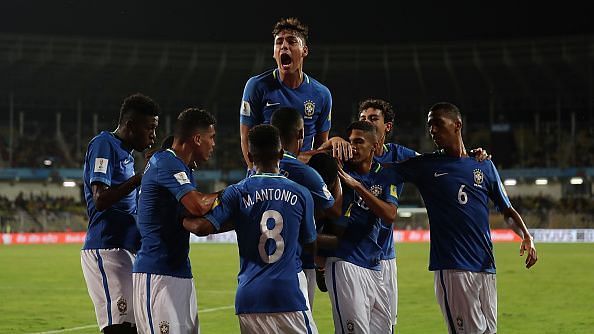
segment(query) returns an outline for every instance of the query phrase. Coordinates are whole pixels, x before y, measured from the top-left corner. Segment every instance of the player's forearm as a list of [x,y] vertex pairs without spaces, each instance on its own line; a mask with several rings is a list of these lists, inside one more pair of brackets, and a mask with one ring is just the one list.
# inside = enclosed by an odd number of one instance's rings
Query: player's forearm
[[336,180],[333,186],[330,191],[335,201],[332,207],[325,210],[325,216],[330,219],[335,219],[339,217],[342,213],[343,200],[342,191],[342,187],[340,181]]
[[324,233],[319,233],[317,236],[317,245],[319,249],[332,250],[337,248],[338,246],[338,238],[337,236]]
[[206,219],[202,217],[194,217],[192,218],[183,218],[183,224],[184,228],[190,232],[198,236],[206,236],[215,232],[214,226]]
[[248,169],[249,169],[253,168],[253,164],[250,162],[248,154],[249,151],[248,140],[249,127],[245,125],[241,124],[240,127],[240,138],[242,153]]
[[397,209],[395,205],[387,202],[375,196],[366,188],[361,184],[357,184],[355,187],[355,191],[359,194],[367,206],[375,215],[383,220],[387,224],[391,224],[395,221],[396,217]]
[[116,203],[129,194],[139,186],[141,182],[142,178],[142,174],[138,174],[133,176],[123,183],[115,186],[107,187],[103,185],[105,188],[94,186],[93,199],[97,210],[100,211],[106,210]]
[[313,148],[316,149],[320,147],[325,143],[328,141],[328,137],[329,131],[324,131],[326,132],[317,133],[314,138]]
[[192,216],[198,217],[203,216],[211,210],[213,203],[218,195],[218,193],[205,194],[197,191],[191,191],[181,199],[181,202],[191,217]]
[[533,239],[529,232],[522,218],[516,210],[512,208],[509,208],[504,211],[504,218],[509,227],[519,236],[523,239]]

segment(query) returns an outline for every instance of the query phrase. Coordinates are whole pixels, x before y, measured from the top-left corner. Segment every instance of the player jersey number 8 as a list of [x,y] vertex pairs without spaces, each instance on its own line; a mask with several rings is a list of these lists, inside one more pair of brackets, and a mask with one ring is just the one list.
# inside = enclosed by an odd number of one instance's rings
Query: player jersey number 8
[[[283,228],[283,217],[277,210],[268,210],[263,213],[260,223],[261,232],[262,232],[259,242],[258,248],[261,259],[266,263],[274,263],[280,259],[284,252],[284,240],[281,235],[281,232]],[[276,247],[275,251],[271,254],[267,254],[265,246],[268,239],[273,239],[275,243]],[[274,223],[274,229],[268,229],[268,219],[273,219]]]

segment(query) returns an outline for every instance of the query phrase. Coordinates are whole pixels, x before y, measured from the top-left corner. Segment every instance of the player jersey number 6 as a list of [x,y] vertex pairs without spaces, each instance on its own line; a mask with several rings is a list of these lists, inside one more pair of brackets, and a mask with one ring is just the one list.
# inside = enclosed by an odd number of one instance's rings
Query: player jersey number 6
[[[280,259],[284,252],[284,240],[281,235],[281,232],[283,228],[283,217],[277,210],[268,210],[263,213],[260,223],[261,233],[258,249],[261,259],[266,263],[274,263]],[[265,246],[268,239],[272,239],[275,241],[276,247],[275,251],[271,254],[267,254]],[[268,219],[273,219],[274,223],[274,229],[268,229]]]

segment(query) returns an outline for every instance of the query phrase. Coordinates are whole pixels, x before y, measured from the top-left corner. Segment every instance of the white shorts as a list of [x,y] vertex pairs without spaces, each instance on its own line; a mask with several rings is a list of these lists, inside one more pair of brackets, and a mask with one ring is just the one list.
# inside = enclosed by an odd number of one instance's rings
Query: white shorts
[[361,267],[334,257],[329,257],[326,262],[325,273],[326,284],[332,305],[335,333],[366,333],[371,334],[392,333],[392,323],[388,307],[388,303],[381,271],[376,271]]
[[81,264],[88,291],[94,305],[98,325],[101,331],[108,326],[119,324],[126,322],[133,324],[135,323],[133,301],[132,268],[135,256],[127,250],[117,248],[115,249],[93,249],[81,250]]
[[200,331],[197,310],[197,302],[193,278],[181,278],[163,275],[159,275],[142,273],[133,273],[134,290],[135,316],[138,333],[145,333],[150,334],[155,333],[198,334]]
[[397,283],[397,268],[396,259],[392,259],[388,260],[381,260],[382,268],[382,276],[385,283],[384,285],[386,294],[388,299],[388,310],[389,308],[392,324],[392,325],[396,325],[397,321],[398,290]]
[[238,315],[240,327],[240,332],[243,334],[273,334],[282,333],[317,334],[318,331],[310,311],[306,311],[303,311],[276,313],[263,313],[241,314]]
[[307,286],[307,289],[308,309],[312,311],[313,313],[313,306],[315,294],[315,291],[317,287],[316,278],[316,274],[315,269],[303,269],[304,274],[305,274]]
[[459,270],[440,270],[434,272],[435,293],[450,334],[477,333],[485,333],[487,334],[496,333],[497,329],[497,306],[496,275],[488,273],[480,272],[479,273]]

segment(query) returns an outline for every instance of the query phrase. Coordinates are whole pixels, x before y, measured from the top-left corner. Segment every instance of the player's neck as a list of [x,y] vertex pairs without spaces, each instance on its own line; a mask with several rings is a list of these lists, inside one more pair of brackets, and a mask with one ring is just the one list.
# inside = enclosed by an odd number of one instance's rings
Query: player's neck
[[287,72],[279,71],[279,74],[280,78],[284,85],[290,88],[294,89],[300,86],[303,81],[303,73],[302,69],[299,69],[295,72]]
[[298,155],[300,150],[299,143],[296,142],[285,145],[283,143],[283,149],[285,153],[289,153],[294,156],[296,156]]
[[255,164],[254,167],[257,175],[258,174],[278,174],[279,172],[279,168],[278,161],[275,162],[277,163],[269,164]]
[[444,148],[446,155],[454,157],[468,157],[468,155],[463,142],[460,138],[457,142],[449,146]]
[[370,160],[359,162],[361,163],[351,163],[350,166],[351,169],[360,175],[364,175],[369,173],[371,171],[371,167],[373,159],[374,158],[368,159]]
[[173,151],[176,156],[177,157],[183,161],[185,165],[189,165],[191,161],[194,161],[193,153],[191,147],[188,145],[186,145],[175,140],[170,149],[172,151]]
[[376,156],[380,157],[385,153],[384,148],[385,138],[385,134],[378,142],[378,147],[376,151],[374,152],[374,156]]
[[121,141],[123,146],[126,148],[131,149],[131,144],[130,146],[129,141],[126,135],[126,131],[122,127],[118,125],[118,127],[112,133],[113,136]]

